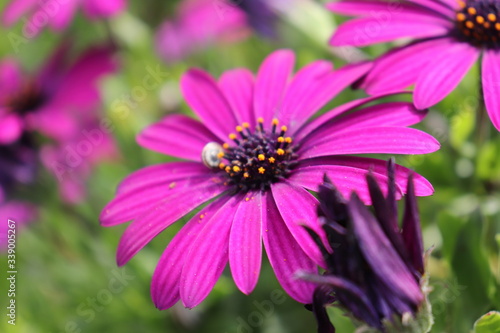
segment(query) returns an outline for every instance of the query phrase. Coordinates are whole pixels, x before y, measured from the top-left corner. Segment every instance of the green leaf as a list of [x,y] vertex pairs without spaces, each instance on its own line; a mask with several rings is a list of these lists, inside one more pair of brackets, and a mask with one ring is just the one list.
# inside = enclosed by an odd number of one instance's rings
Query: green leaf
[[490,311],[481,317],[475,322],[474,327],[474,333],[500,333],[500,312],[494,311]]

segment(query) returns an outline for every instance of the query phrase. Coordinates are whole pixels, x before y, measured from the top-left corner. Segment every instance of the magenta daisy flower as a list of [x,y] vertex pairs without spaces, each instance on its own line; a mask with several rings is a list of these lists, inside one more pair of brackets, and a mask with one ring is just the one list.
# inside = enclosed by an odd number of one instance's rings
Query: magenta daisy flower
[[52,30],[59,31],[66,29],[71,22],[78,8],[81,7],[85,15],[91,19],[103,18],[112,16],[122,11],[126,6],[126,0],[109,0],[105,1],[97,0],[76,0],[54,1],[18,0],[12,0],[5,8],[2,15],[2,21],[5,25],[9,26],[20,20],[24,16],[29,16],[23,28],[23,32],[27,38],[35,37],[44,27],[49,26]]
[[[370,201],[364,176],[369,168],[382,184],[386,179],[384,161],[372,158],[347,156],[353,154],[378,153],[393,154],[420,154],[433,152],[439,148],[438,142],[428,134],[406,127],[420,121],[426,113],[415,109],[411,103],[396,102],[374,105],[350,113],[379,97],[371,97],[342,105],[312,120],[308,120],[337,94],[365,74],[371,65],[366,63],[353,65],[334,71],[330,63],[322,60],[313,62],[291,77],[294,64],[294,52],[282,49],[270,55],[261,66],[256,77],[246,69],[236,69],[227,72],[217,81],[202,70],[192,68],[182,77],[181,86],[186,101],[201,121],[179,114],[171,115],[144,130],[138,137],[139,144],[149,149],[186,160],[150,166],[133,173],[119,185],[116,198],[105,207],[100,217],[103,226],[112,226],[133,220],[122,236],[118,247],[117,262],[120,266],[125,264],[159,233],[201,205],[208,203],[190,219],[170,243],[161,257],[153,277],[151,293],[154,302],[159,309],[169,308],[180,300],[189,308],[196,306],[207,296],[228,263],[236,286],[247,295],[256,285],[261,267],[262,243],[279,282],[290,296],[299,302],[310,303],[314,287],[312,283],[294,280],[293,273],[298,270],[316,271],[317,264],[324,265],[321,253],[299,222],[317,231],[316,216],[317,199],[307,190],[316,190],[326,172],[341,192],[348,196],[355,189],[363,200]],[[431,195],[433,188],[423,177],[415,175],[416,195]],[[402,194],[409,170],[398,165],[396,178],[398,195]]]
[[418,109],[424,109],[436,104],[449,94],[459,83],[482,54],[482,88],[487,111],[495,127],[500,130],[500,83],[500,1],[496,0],[412,0],[394,2],[378,0],[346,0],[329,4],[328,8],[337,13],[360,17],[340,25],[330,42],[337,46],[345,45],[362,46],[404,38],[416,39],[407,45],[394,49],[383,55],[375,61],[373,69],[366,77],[360,86],[370,94],[377,94],[400,89],[415,84],[414,102]]

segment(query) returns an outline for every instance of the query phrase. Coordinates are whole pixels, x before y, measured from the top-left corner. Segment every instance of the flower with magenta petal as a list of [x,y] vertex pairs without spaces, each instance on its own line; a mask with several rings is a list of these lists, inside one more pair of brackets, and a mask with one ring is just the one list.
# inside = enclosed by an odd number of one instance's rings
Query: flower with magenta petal
[[328,4],[329,9],[337,13],[359,17],[341,25],[331,39],[331,44],[338,46],[344,45],[361,46],[403,38],[411,38],[415,40],[404,46],[396,48],[376,59],[372,70],[362,81],[359,86],[371,94],[378,94],[401,89],[415,84],[414,101],[417,108],[424,109],[437,104],[453,90],[482,55],[481,66],[482,93],[487,111],[494,126],[500,131],[500,0],[408,0],[396,1],[374,0],[343,0]]
[[[325,182],[319,188],[319,198],[320,204],[318,211],[323,230],[328,238],[328,248],[314,230],[308,229],[323,253],[327,266],[326,272],[322,276],[305,273],[300,274],[303,279],[321,284],[315,292],[312,308],[317,318],[320,332],[334,332],[325,310],[324,306],[337,301],[356,318],[376,329],[385,330],[385,326],[390,322],[394,326],[408,324],[409,318],[415,317],[422,306],[425,297],[421,287],[424,270],[422,237],[412,174],[408,179],[406,202],[402,225],[399,228],[396,195],[396,174],[394,162],[390,160],[388,168],[388,194],[384,196],[382,189],[372,173],[367,173],[367,182],[373,206],[374,214],[365,206],[356,193],[352,193],[348,201],[325,175]],[[407,332],[402,328],[397,332]]]
[[[186,101],[201,121],[179,114],[171,115],[145,129],[138,137],[139,144],[146,148],[185,160],[150,166],[133,173],[119,184],[116,197],[102,210],[100,221],[103,226],[113,226],[133,220],[124,233],[118,246],[117,261],[120,266],[126,263],[156,236],[179,219],[205,204],[185,225],[169,244],[161,257],[153,277],[151,294],[156,306],[161,309],[169,308],[180,300],[189,308],[196,306],[208,295],[228,262],[236,286],[246,295],[254,289],[260,273],[263,242],[266,253],[281,285],[297,302],[310,303],[314,287],[312,283],[294,280],[293,273],[300,269],[315,273],[317,265],[324,265],[320,251],[299,223],[304,221],[312,230],[319,230],[315,225],[317,200],[308,190],[315,190],[326,172],[345,196],[357,189],[363,201],[370,201],[363,176],[371,168],[376,179],[385,180],[385,162],[374,158],[347,156],[353,154],[374,153],[397,154],[420,154],[433,152],[439,148],[438,142],[431,136],[408,126],[418,123],[426,114],[407,102],[392,102],[366,106],[380,97],[371,97],[350,102],[313,119],[308,120],[341,91],[364,75],[371,65],[364,63],[333,70],[331,63],[320,60],[308,65],[291,77],[296,56],[290,50],[280,50],[271,54],[262,64],[256,76],[246,69],[226,71],[218,81],[200,69],[189,70],[181,79],[181,88]],[[396,195],[401,197],[409,170],[397,165]],[[417,195],[429,195],[434,191],[429,182],[417,174],[415,178]]]

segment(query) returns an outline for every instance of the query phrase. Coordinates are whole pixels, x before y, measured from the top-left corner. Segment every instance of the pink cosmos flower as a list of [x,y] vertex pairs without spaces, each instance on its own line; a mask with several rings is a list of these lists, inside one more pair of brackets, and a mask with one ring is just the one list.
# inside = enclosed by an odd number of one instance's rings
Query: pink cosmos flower
[[373,69],[360,84],[370,94],[378,94],[401,89],[415,84],[414,101],[417,108],[424,109],[436,104],[449,94],[459,83],[482,54],[482,88],[487,111],[495,127],[500,131],[500,0],[406,0],[395,2],[379,0],[344,0],[327,5],[329,9],[337,13],[360,17],[340,25],[331,40],[331,44],[338,46],[344,45],[361,46],[403,38],[410,38],[415,40],[404,46],[393,49],[376,60]]
[[29,16],[28,20],[25,24],[23,31],[28,38],[36,36],[47,24],[52,30],[59,31],[66,29],[72,20],[78,7],[82,7],[85,14],[88,18],[93,19],[109,17],[123,11],[126,6],[126,0],[108,0],[104,1],[98,0],[50,0],[46,1],[30,0],[12,0],[6,7],[2,15],[2,20],[5,25],[9,26],[20,20],[24,16]]
[[246,18],[244,12],[236,6],[230,4],[224,0],[185,0],[180,3],[175,19],[166,21],[159,29],[156,36],[156,46],[158,54],[167,62],[174,62],[182,59],[194,52],[204,48],[215,42],[234,41],[247,36],[249,32]]
[[[153,277],[151,290],[153,301],[159,309],[169,308],[180,299],[187,308],[195,307],[207,296],[228,263],[236,286],[247,295],[256,285],[261,267],[262,243],[280,284],[297,301],[310,304],[314,287],[312,283],[294,280],[293,275],[298,269],[313,273],[323,262],[321,254],[301,224],[318,231],[316,216],[317,199],[307,190],[316,190],[326,172],[344,196],[356,190],[365,202],[370,202],[365,177],[368,169],[382,183],[386,183],[385,161],[348,155],[371,153],[396,154],[420,154],[433,152],[439,148],[438,142],[428,134],[406,127],[419,122],[426,114],[407,102],[395,102],[366,106],[380,97],[369,97],[340,106],[312,120],[308,120],[342,90],[365,74],[372,64],[362,63],[334,70],[329,62],[321,60],[313,62],[291,77],[294,65],[294,52],[287,50],[273,52],[263,63],[256,76],[246,69],[236,69],[227,72],[217,81],[200,69],[191,69],[182,77],[181,86],[186,101],[201,121],[179,114],[171,115],[145,129],[138,137],[139,144],[146,148],[185,160],[146,167],[128,176],[118,187],[117,196],[103,210],[100,219],[103,226],[112,226],[133,220],[122,236],[117,253],[117,265],[124,265],[160,232],[201,205],[202,209],[192,217],[168,245],[159,262]],[[431,184],[421,176],[415,175],[416,195],[430,195],[433,191]],[[397,165],[397,190],[400,197],[410,170]]]
[[[101,47],[88,50],[73,63],[69,63],[69,49],[67,44],[58,50],[41,70],[36,75],[24,75],[16,61],[8,59],[0,61],[0,151],[12,151],[10,147],[23,146],[41,153],[44,164],[57,176],[66,200],[72,202],[82,199],[84,193],[81,186],[76,186],[75,182],[83,185],[88,173],[88,169],[100,159],[115,154],[109,133],[100,124],[98,80],[116,69],[116,64],[113,58],[113,50],[107,47]],[[33,135],[34,131],[49,139],[41,146]],[[2,173],[13,174],[16,163],[9,167],[1,168]]]
[[[0,202],[0,251],[5,251],[7,250],[9,235],[14,234],[8,230],[13,230],[17,240],[19,231],[25,228],[27,224],[33,222],[36,218],[37,214],[36,209],[33,205],[27,203],[14,201],[8,202]],[[14,222],[9,222],[10,220]]]

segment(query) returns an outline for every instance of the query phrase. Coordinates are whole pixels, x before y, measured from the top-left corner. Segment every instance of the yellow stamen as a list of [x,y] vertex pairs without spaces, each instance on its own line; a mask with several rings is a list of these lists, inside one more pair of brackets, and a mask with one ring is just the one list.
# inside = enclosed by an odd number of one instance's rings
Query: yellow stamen
[[482,16],[477,16],[476,18],[476,22],[480,24],[482,24],[486,21],[485,20]]
[[258,170],[260,174],[264,174],[265,172],[265,168],[261,167],[258,169]]
[[284,150],[280,148],[281,149],[277,149],[277,151],[276,151],[279,156],[280,154],[280,156],[285,154],[285,151]]
[[292,143],[292,138],[290,137],[286,137],[285,140],[285,142],[289,144]]
[[243,127],[241,126],[236,126],[236,131],[238,132],[242,132],[243,131]]
[[280,137],[282,136],[278,137],[277,141],[280,143],[283,143],[285,141],[284,137]]
[[219,152],[217,155],[217,156],[219,159],[223,158],[225,154],[223,153],[225,152]]
[[233,166],[233,171],[236,172],[240,172],[241,170],[239,166]]
[[244,178],[249,178],[250,177],[248,172],[245,172],[243,175]]
[[220,169],[224,169],[226,165],[224,163],[220,163],[219,166]]
[[258,158],[260,161],[264,161],[265,159],[265,155],[264,154],[260,154],[259,153]]
[[492,25],[488,22],[486,22],[482,25],[487,29],[489,29],[491,26]]
[[250,126],[251,125],[247,122],[243,122],[242,124],[243,128],[249,128]]
[[461,8],[465,8],[466,7],[466,3],[463,1],[458,1],[458,3]]
[[487,18],[488,16],[488,18],[491,22],[495,22],[496,20],[497,19],[495,14],[491,13],[489,14],[488,14]]
[[225,149],[228,149],[229,148],[229,144],[227,143],[223,143],[222,147]]
[[226,166],[225,169],[225,170],[228,174],[231,170],[230,166]]
[[272,125],[277,126],[279,124],[279,120],[275,118],[272,120]]
[[495,29],[500,31],[500,23],[496,23],[495,25]]
[[274,163],[275,162],[275,158],[273,157],[271,157],[267,160],[271,163]]
[[287,126],[282,126],[281,129],[281,131],[286,132],[287,130]]
[[236,134],[232,133],[230,135],[229,133],[229,137],[231,140],[235,140],[237,138]]
[[473,22],[470,21],[466,21],[465,26],[470,29],[474,28],[474,26]]
[[466,15],[462,13],[458,13],[456,16],[457,20],[461,22],[465,21],[466,17]]
[[264,121],[265,120],[261,117],[260,116],[257,120],[259,124],[260,122],[262,124]]
[[467,10],[467,12],[471,15],[475,15],[477,12],[475,8],[473,7],[469,7]]

